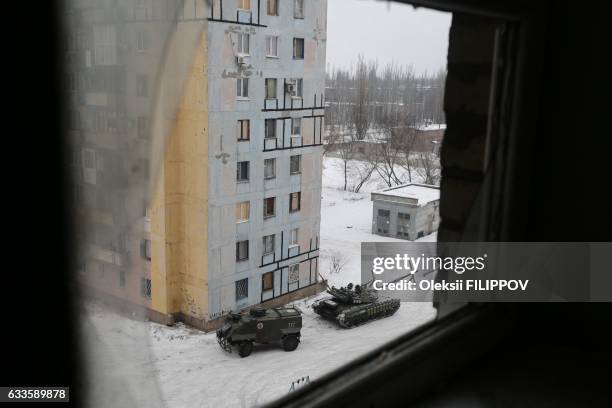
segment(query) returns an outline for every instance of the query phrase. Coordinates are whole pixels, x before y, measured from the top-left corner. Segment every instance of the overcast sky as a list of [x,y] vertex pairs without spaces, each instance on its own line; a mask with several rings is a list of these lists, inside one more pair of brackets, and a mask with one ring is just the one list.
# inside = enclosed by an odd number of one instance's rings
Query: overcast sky
[[376,0],[328,0],[327,61],[328,67],[350,67],[356,60],[358,55],[362,54],[368,59],[378,59],[379,66],[392,61],[400,64],[413,65],[417,74],[427,71],[431,73],[445,66],[448,46],[448,36],[451,20],[451,14],[421,8],[415,9],[409,5]]

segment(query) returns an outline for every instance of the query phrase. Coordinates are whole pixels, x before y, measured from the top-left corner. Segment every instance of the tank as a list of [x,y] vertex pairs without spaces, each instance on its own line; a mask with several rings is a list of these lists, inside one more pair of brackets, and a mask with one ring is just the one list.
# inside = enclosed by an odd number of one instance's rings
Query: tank
[[326,319],[334,321],[343,328],[348,328],[356,326],[381,318],[393,315],[399,309],[400,305],[399,299],[379,299],[378,295],[374,289],[364,286],[349,284],[345,287],[336,288],[332,286],[327,291],[331,296],[316,302],[312,306],[314,311]]
[[264,309],[260,308],[253,308],[247,313],[230,313],[227,317],[223,326],[216,331],[218,344],[226,351],[230,352],[236,347],[240,357],[245,357],[251,354],[254,343],[265,344],[278,344],[286,351],[292,351],[296,349],[300,341],[302,324],[302,319],[300,310],[294,307]]

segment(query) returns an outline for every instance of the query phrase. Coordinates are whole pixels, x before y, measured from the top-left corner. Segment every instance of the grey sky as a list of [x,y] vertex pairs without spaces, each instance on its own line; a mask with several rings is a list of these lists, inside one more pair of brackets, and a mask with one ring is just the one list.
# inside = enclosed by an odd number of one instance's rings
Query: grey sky
[[417,74],[427,71],[431,73],[446,65],[449,32],[452,14],[420,8],[416,9],[409,5],[391,2],[372,0],[328,0],[327,61],[328,67],[349,67],[356,61],[358,54],[363,54],[368,59],[373,58],[378,59],[379,66],[392,61],[404,65],[413,65]]

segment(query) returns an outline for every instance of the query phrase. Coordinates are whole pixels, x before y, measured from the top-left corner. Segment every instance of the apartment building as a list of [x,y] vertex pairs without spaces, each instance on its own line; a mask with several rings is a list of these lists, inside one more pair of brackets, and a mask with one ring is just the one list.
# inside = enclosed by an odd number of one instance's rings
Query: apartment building
[[[83,211],[82,225],[88,226],[86,248],[80,268],[83,282],[95,292],[142,306],[153,319],[165,322],[180,320],[205,329],[212,328],[224,313],[262,303],[279,304],[317,292],[319,285],[318,270],[325,65],[326,0],[242,0],[184,1],[135,0],[116,9],[109,0],[107,9],[94,11],[84,6],[88,1],[75,2],[76,18],[81,19],[75,36],[88,38],[73,53],[86,64],[77,63],[70,75],[97,77],[106,75],[121,86],[97,93],[84,86],[74,93],[73,114],[75,144],[76,191],[87,190],[114,203],[101,207],[96,199],[77,199]],[[108,138],[94,127],[99,110],[116,120],[116,131]],[[87,53],[97,51],[108,59],[107,65],[87,62]]]

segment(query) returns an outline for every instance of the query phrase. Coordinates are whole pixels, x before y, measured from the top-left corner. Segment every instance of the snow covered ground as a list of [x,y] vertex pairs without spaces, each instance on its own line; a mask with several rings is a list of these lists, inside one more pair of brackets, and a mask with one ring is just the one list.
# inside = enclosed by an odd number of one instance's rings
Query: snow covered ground
[[[136,406],[155,406],[150,400],[157,400],[163,407],[243,407],[261,404],[283,395],[289,391],[292,381],[308,376],[313,380],[378,346],[434,318],[435,312],[430,303],[403,303],[397,313],[390,317],[348,330],[339,328],[317,316],[309,306],[324,294],[294,303],[304,312],[301,344],[295,352],[286,352],[275,346],[260,346],[255,348],[251,356],[243,359],[220,350],[214,333],[203,333],[180,324],[172,327],[136,320],[107,311],[95,303],[86,306],[85,328],[90,344],[90,357],[95,364],[95,368],[104,372],[103,378],[92,378],[97,384],[98,397],[112,407],[112,390],[121,387],[123,393],[128,393]],[[322,195],[321,248],[321,273],[335,286],[360,279],[360,242],[365,241],[394,242],[402,240],[371,235],[372,204],[369,192],[386,187],[376,177],[358,193],[342,191],[343,178],[338,159],[325,157]],[[347,261],[339,273],[329,273],[331,257],[340,253]],[[420,240],[435,241],[436,236],[432,234]]]

